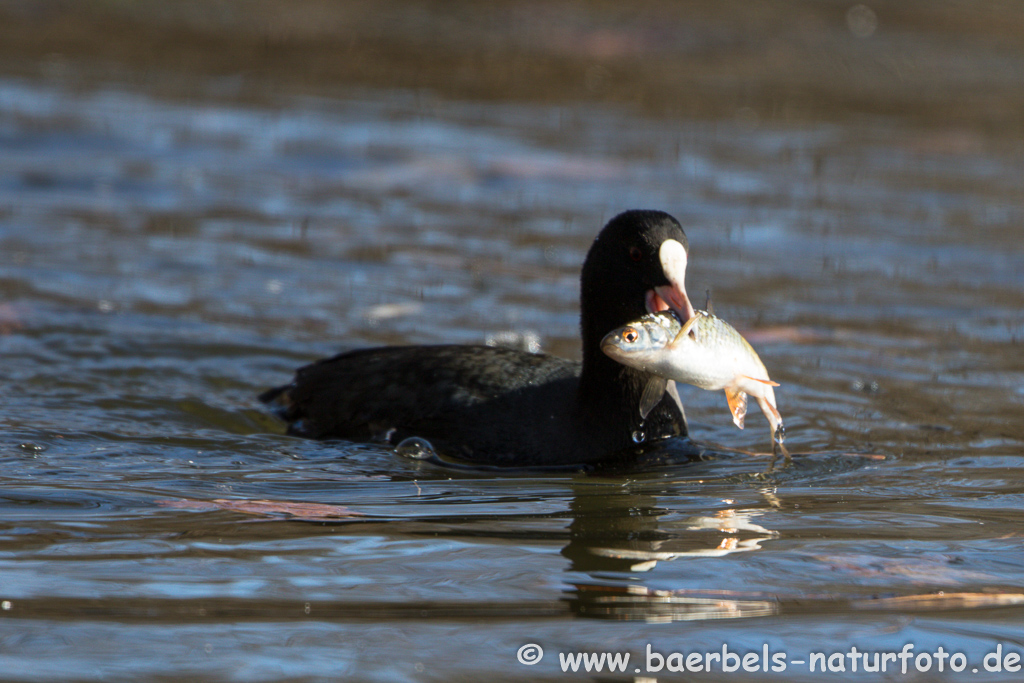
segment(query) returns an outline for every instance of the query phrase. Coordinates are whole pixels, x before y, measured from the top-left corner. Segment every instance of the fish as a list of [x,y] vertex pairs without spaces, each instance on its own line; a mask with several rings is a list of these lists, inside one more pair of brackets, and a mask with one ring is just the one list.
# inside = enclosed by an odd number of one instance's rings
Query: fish
[[640,405],[641,418],[645,418],[664,395],[669,380],[689,384],[710,391],[724,390],[734,424],[740,429],[744,428],[748,395],[755,399],[769,423],[772,432],[773,452],[777,455],[780,449],[787,459],[791,457],[783,444],[784,428],[782,417],[777,407],[774,390],[779,384],[771,380],[763,363],[748,341],[729,323],[706,310],[698,310],[685,322],[672,310],[648,314],[607,334],[601,341],[601,350],[616,362],[653,374],[643,392]]

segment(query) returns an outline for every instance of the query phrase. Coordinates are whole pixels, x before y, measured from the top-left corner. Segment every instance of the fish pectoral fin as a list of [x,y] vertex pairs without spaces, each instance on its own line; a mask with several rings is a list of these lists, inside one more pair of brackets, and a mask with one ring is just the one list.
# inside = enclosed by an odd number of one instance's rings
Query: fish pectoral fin
[[757,378],[745,375],[740,375],[740,377],[753,381],[768,385],[774,387],[780,386],[779,383],[772,381],[768,379]]
[[727,400],[733,419],[735,425],[740,429],[744,429],[744,420],[747,410],[747,394],[741,390],[733,388],[726,388],[725,393]]
[[682,416],[683,426],[687,433],[689,432],[687,419],[684,406],[679,395],[675,380],[668,380],[666,388],[666,393],[668,393],[678,408]]
[[669,344],[668,347],[674,346],[677,342],[688,334],[693,327],[697,320],[697,316],[695,316],[684,323],[677,334]]
[[668,380],[659,376],[652,376],[644,388],[641,396],[640,405],[640,414],[642,419],[646,419],[648,415],[660,401],[666,391]]

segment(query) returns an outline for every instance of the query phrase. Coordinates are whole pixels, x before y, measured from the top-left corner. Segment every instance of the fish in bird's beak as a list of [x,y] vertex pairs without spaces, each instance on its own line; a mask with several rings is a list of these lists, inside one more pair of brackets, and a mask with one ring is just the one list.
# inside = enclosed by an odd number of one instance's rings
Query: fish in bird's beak
[[668,239],[663,242],[659,249],[659,258],[663,272],[670,284],[656,287],[648,291],[646,297],[646,306],[649,313],[655,313],[670,309],[676,313],[679,318],[684,324],[695,316],[695,310],[686,293],[685,286],[685,274],[687,263],[687,252],[681,243],[673,239]]

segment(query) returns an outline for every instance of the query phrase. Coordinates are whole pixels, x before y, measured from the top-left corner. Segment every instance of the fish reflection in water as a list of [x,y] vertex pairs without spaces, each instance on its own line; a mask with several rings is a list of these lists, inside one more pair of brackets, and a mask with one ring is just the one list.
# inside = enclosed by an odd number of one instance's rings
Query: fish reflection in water
[[[650,550],[594,547],[589,551],[598,556],[639,562],[630,566],[630,571],[647,571],[655,567],[658,561],[667,561],[685,557],[719,557],[735,553],[759,550],[763,541],[777,539],[778,533],[753,522],[753,519],[764,514],[762,510],[745,510],[727,509],[718,511],[712,516],[696,516],[684,520],[687,531],[697,531],[722,532],[725,536],[710,534],[710,538],[718,540],[717,545],[712,542],[704,546],[675,551],[661,549],[669,544],[661,541],[652,542]],[[743,538],[736,535],[743,532],[757,534],[751,537]]]
[[[570,528],[571,540],[561,553],[572,561],[570,570],[576,572],[644,572],[652,570],[659,562],[692,561],[760,550],[763,543],[778,538],[779,534],[758,521],[779,503],[772,489],[762,489],[767,508],[726,507],[706,515],[697,515],[678,520],[665,518],[672,511],[658,505],[658,496],[639,494],[608,495],[589,486],[580,486],[571,504],[574,519]],[[725,586],[688,594],[684,591],[665,591],[634,584],[616,586],[575,581],[565,597],[573,612],[585,617],[650,622],[692,621],[770,616],[779,613],[778,601],[752,596],[729,596]]]
[[[759,550],[764,542],[778,538],[778,533],[755,521],[769,510],[762,508],[740,508],[726,507],[708,515],[699,515],[667,522],[661,519],[668,511],[658,506],[656,497],[642,494],[607,495],[580,491],[574,498],[571,507],[574,519],[570,529],[570,542],[561,552],[573,562],[572,569],[578,571],[649,571],[660,561],[670,561],[684,558],[721,557],[729,554]],[[777,507],[779,502],[772,489],[760,491],[771,509]]]

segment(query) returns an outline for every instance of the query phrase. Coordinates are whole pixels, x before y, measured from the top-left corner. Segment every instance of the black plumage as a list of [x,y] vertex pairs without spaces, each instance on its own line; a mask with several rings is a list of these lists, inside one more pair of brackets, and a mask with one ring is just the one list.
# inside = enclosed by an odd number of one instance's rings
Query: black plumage
[[600,352],[600,341],[607,332],[647,313],[653,289],[675,286],[681,292],[681,276],[671,283],[659,260],[659,249],[665,240],[675,240],[687,247],[686,235],[670,215],[656,211],[628,211],[612,219],[598,235],[588,253],[581,272],[581,307],[582,363],[548,355],[483,346],[405,346],[362,349],[346,353],[300,368],[291,384],[264,392],[260,399],[270,404],[289,425],[289,434],[320,439],[385,440],[394,443],[411,436],[427,438],[438,452],[476,463],[517,466],[595,463],[615,457],[618,452],[634,446],[641,433],[646,441],[687,434],[682,408],[666,395],[645,420],[640,418],[639,399],[650,375],[618,364]]

